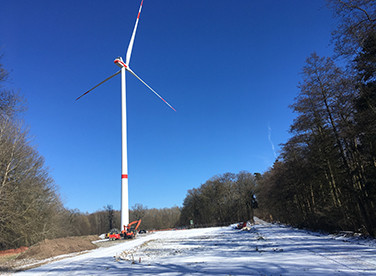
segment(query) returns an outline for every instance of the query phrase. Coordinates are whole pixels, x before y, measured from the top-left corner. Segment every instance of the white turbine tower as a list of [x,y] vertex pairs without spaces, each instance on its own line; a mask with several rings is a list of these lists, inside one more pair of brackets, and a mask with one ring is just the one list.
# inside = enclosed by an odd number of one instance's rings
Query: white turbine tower
[[121,183],[121,229],[129,224],[129,217],[128,194],[128,175],[127,152],[127,132],[126,109],[126,77],[125,72],[127,71],[134,75],[138,79],[157,96],[167,104],[172,110],[177,111],[156,92],[138,76],[130,69],[129,65],[136,32],[143,3],[143,0],[142,0],[137,17],[129,45],[126,54],[126,59],[125,64],[121,57],[116,58],[114,61],[115,64],[121,68],[121,69],[92,88],[77,98],[76,101],[94,89],[115,76],[121,73],[121,102],[122,130],[122,153],[121,158],[122,162]]

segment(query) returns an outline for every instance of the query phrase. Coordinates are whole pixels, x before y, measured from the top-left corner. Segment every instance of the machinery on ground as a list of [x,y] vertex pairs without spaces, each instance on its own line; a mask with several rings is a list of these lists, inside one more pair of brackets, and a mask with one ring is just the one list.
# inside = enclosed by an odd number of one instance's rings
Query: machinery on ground
[[105,238],[109,238],[107,239],[112,240],[119,239],[118,235],[121,233],[118,229],[114,228],[110,230],[110,232],[105,235]]
[[137,230],[139,227],[141,223],[141,219],[139,220],[137,220],[130,223],[126,226],[124,224],[124,230],[120,231],[116,229],[112,229],[106,236],[107,236],[109,240],[129,239],[133,239],[136,235],[137,234]]
[[124,236],[125,239],[131,239],[135,237],[137,233],[137,231],[141,223],[141,219],[132,222],[127,225],[127,227],[124,226],[124,230],[122,232]]

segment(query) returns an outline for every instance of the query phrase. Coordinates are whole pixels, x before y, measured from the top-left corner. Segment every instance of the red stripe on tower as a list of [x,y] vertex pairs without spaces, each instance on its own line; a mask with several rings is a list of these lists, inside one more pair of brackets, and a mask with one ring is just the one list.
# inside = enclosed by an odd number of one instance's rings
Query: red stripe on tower
[[128,175],[126,174],[122,174],[122,179],[127,179],[128,177]]

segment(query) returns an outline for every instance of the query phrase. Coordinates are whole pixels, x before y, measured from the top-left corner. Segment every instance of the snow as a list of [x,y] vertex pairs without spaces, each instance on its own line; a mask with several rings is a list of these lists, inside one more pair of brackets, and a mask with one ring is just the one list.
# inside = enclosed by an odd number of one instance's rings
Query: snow
[[300,230],[289,227],[266,223],[258,219],[256,224],[248,231],[235,230],[230,226],[199,229],[167,231],[144,235],[135,239],[109,247],[96,249],[84,254],[63,259],[26,271],[18,273],[16,275],[206,275],[210,274],[215,275],[376,275],[376,244],[374,240],[351,239]]

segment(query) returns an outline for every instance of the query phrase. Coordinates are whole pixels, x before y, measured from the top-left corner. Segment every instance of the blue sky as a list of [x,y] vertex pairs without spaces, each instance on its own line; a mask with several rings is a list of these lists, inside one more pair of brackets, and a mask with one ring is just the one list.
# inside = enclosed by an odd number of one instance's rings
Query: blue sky
[[[181,206],[188,190],[199,186],[214,175],[244,170],[262,173],[272,165],[280,147],[289,137],[288,129],[295,116],[288,107],[297,95],[301,69],[307,57],[314,51],[323,56],[331,55],[330,33],[337,26],[324,0],[242,0],[238,1],[210,0],[163,0],[159,1],[145,0],[134,45],[131,62],[132,69],[171,104],[177,109],[175,113],[131,75],[127,75],[129,194],[130,206],[140,203],[150,208]],[[121,143],[120,104],[120,74],[77,102],[75,98],[119,69],[112,61],[119,55],[124,57],[134,25],[140,2],[135,0],[110,1],[84,0],[51,1],[47,0],[0,0],[0,50],[3,54],[2,62],[11,75],[6,85],[18,91],[26,98],[28,109],[23,115],[24,122],[29,126],[33,144],[44,158],[66,207],[92,213],[108,204],[120,209]]]

